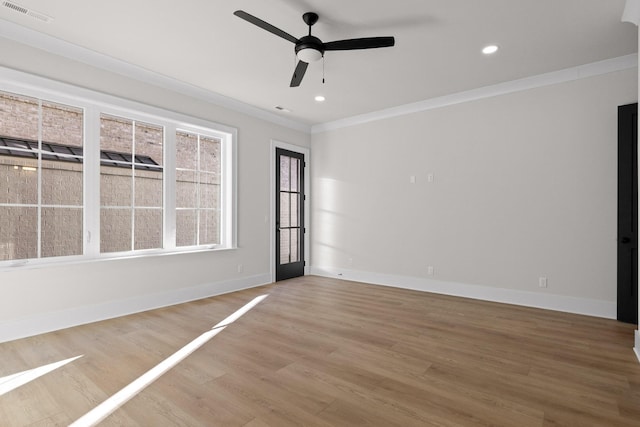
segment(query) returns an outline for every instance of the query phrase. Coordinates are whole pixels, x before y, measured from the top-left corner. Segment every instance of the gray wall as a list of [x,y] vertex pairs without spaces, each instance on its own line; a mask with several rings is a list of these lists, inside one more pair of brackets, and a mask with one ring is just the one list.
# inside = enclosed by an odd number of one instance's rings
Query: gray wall
[[[317,134],[312,142],[313,224],[312,264],[326,274],[342,274],[346,279],[366,271],[370,276],[406,277],[440,281],[446,293],[447,283],[496,288],[609,302],[616,300],[617,106],[637,101],[637,68],[396,117]],[[538,288],[540,276],[548,277],[548,289]],[[434,266],[434,276],[428,275],[428,266]],[[433,174],[434,182],[428,182],[428,174]]]

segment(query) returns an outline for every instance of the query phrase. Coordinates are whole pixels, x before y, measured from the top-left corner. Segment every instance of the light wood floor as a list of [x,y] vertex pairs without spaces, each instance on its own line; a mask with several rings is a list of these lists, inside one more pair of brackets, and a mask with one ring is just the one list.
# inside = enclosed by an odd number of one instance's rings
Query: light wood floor
[[6,343],[0,345],[0,377],[83,354],[83,357],[0,397],[0,426],[39,426],[68,425],[258,295],[269,294],[266,299],[103,421],[103,426],[245,426],[249,427],[303,425],[336,426],[366,425],[385,426],[473,426],[477,425],[532,426],[640,426],[640,365],[633,352],[633,326],[614,321],[356,283],[310,276],[190,303]]

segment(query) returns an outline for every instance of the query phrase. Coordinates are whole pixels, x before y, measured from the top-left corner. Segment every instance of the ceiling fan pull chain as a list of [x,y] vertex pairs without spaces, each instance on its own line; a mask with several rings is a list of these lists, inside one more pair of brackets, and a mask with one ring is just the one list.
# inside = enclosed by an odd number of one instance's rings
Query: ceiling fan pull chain
[[323,75],[322,82],[324,85],[325,81],[325,58],[323,54],[323,62],[322,60],[323,64]]

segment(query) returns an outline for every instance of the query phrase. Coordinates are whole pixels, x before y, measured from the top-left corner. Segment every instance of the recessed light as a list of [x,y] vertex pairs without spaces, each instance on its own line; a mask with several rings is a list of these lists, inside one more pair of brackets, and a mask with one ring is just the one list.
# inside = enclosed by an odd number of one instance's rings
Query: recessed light
[[321,102],[325,101],[326,98],[325,97],[321,95],[317,95],[314,99],[316,100],[314,101]]
[[486,55],[489,55],[497,52],[499,48],[497,45],[487,45],[482,49],[482,53]]

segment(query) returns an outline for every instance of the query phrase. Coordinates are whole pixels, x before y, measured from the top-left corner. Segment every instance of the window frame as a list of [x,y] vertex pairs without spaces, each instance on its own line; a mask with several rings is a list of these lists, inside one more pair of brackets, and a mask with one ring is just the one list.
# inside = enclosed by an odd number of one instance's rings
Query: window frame
[[[163,153],[163,162],[159,165],[162,176],[162,196],[163,200],[162,205],[159,209],[162,210],[162,248],[144,249],[135,249],[135,242],[136,220],[135,222],[136,211],[140,209],[146,209],[157,210],[157,207],[145,207],[136,205],[135,200],[136,182],[137,184],[136,165],[136,160],[138,156],[135,152],[136,143],[135,139],[132,139],[131,155],[132,157],[131,162],[127,165],[131,170],[131,182],[132,188],[130,206],[103,206],[101,199],[100,206],[100,216],[102,213],[103,209],[129,209],[131,216],[131,227],[130,244],[131,250],[125,251],[109,251],[103,252],[101,247],[99,249],[101,255],[129,253],[137,253],[144,251],[163,250],[166,246],[164,236],[166,225],[164,212],[168,207],[164,200],[165,194],[164,179],[165,181],[164,158],[167,151],[165,136],[165,126],[158,123],[147,122],[134,118],[105,113],[101,110],[99,119],[102,127],[102,120],[104,117],[125,120],[130,120],[132,123],[132,130],[141,123],[143,125],[156,125],[162,129]],[[102,179],[102,166],[109,166],[102,164],[102,139],[96,142],[100,144],[100,179]],[[98,188],[101,195],[101,188]],[[101,246],[101,241],[97,244]]]
[[[176,205],[175,212],[181,211],[192,210],[196,212],[197,218],[196,236],[196,241],[200,241],[200,219],[203,212],[214,210],[214,209],[202,207],[200,203],[201,201],[201,191],[202,187],[200,179],[201,173],[208,174],[212,173],[201,168],[201,138],[220,140],[219,136],[215,136],[210,133],[197,132],[192,128],[188,130],[183,128],[178,128],[175,133],[184,133],[191,134],[197,138],[197,154],[196,169],[189,169],[176,166],[174,170],[176,177],[178,172],[193,172],[198,175],[196,200],[196,206],[189,208],[181,208]],[[223,236],[224,230],[223,214],[224,210],[221,208],[225,195],[225,187],[223,181],[225,176],[222,169],[224,164],[223,160],[225,154],[224,150],[225,145],[221,142],[220,147],[220,206],[216,210],[220,212],[220,228],[219,232],[220,242],[225,241]],[[177,247],[194,247],[212,245],[210,244],[200,244],[196,243],[196,245],[182,245]],[[178,240],[176,234],[176,245]],[[174,184],[177,185],[177,178]]]
[[[102,260],[154,256],[181,253],[237,249],[237,129],[226,125],[80,87],[0,66],[0,91],[49,102],[57,103],[83,110],[83,134],[84,160],[83,183],[83,255],[7,260],[0,261],[0,269],[34,267]],[[163,199],[163,248],[107,253],[100,253],[100,114],[115,116],[162,126],[164,130]],[[221,140],[221,191],[220,244],[180,247],[176,247],[176,198],[175,191],[176,141],[175,134],[177,130],[189,131]]]

